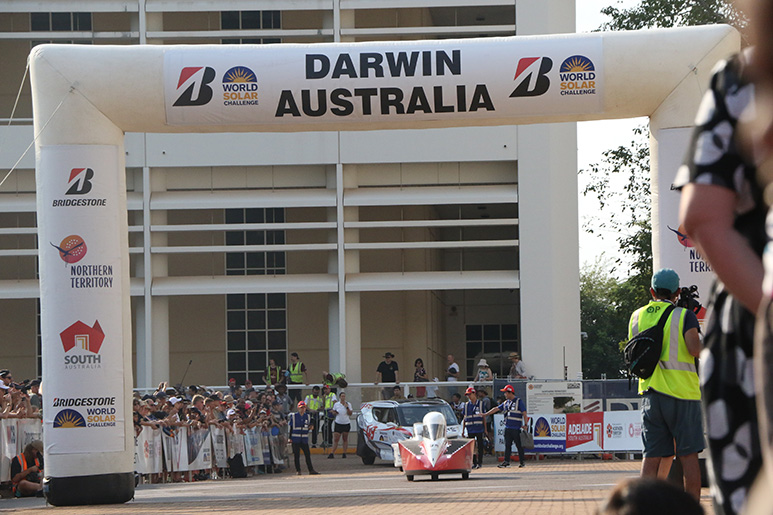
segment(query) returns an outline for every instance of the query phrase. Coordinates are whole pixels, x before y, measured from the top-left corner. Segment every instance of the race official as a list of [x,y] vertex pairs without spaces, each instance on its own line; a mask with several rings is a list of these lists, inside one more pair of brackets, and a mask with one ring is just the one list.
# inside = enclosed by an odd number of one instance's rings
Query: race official
[[11,468],[12,491],[16,497],[23,497],[39,495],[42,491],[43,471],[43,443],[39,440],[35,440],[26,445],[23,452],[12,459],[10,468]]
[[478,469],[482,467],[484,444],[484,438],[485,424],[481,401],[477,399],[477,393],[474,387],[468,387],[464,395],[469,399],[462,405],[463,423],[463,429],[466,429],[468,437],[476,440],[476,453],[473,457],[473,469]]
[[515,442],[519,457],[519,468],[525,467],[524,452],[521,441],[520,434],[521,428],[527,419],[526,407],[523,401],[515,396],[515,391],[512,385],[506,385],[501,391],[505,394],[506,400],[498,406],[493,408],[484,414],[484,416],[492,415],[498,412],[503,412],[505,416],[505,423],[504,438],[505,442],[504,461],[497,467],[505,468],[510,466],[511,445]]
[[330,385],[323,385],[323,394],[322,394],[324,409],[324,424],[322,430],[322,436],[325,448],[332,446],[333,438],[333,420],[336,415],[332,410],[338,399],[335,393],[331,391]]
[[[660,361],[651,377],[639,380],[639,394],[643,396],[641,404],[644,456],[641,473],[642,477],[667,477],[674,454],[678,457],[683,470],[685,490],[699,500],[701,483],[698,454],[705,447],[701,411],[701,394],[695,359],[699,355],[701,348],[697,317],[692,311],[675,306],[665,324]],[[680,291],[678,274],[672,269],[660,269],[652,276],[650,292],[653,299],[650,303],[634,312],[629,321],[629,339],[640,332],[656,325],[665,309],[676,302]]]
[[[298,353],[294,352],[290,354],[290,364],[286,372],[287,378],[287,384],[297,385],[302,384],[309,384],[306,366],[303,362],[300,361]],[[294,402],[300,401],[302,393],[300,389],[289,389],[289,393],[290,399]]]
[[302,401],[297,404],[298,411],[290,414],[289,417],[290,435],[294,457],[294,462],[297,474],[301,476],[300,457],[300,451],[304,452],[307,467],[310,475],[315,475],[319,473],[314,470],[311,460],[308,439],[309,431],[314,429],[310,415],[307,411],[306,403]]
[[316,447],[317,442],[318,430],[320,426],[320,415],[324,406],[324,400],[320,394],[320,387],[315,385],[312,389],[312,393],[306,396],[305,401],[308,410],[311,417],[314,429],[311,433],[311,441],[312,447]]

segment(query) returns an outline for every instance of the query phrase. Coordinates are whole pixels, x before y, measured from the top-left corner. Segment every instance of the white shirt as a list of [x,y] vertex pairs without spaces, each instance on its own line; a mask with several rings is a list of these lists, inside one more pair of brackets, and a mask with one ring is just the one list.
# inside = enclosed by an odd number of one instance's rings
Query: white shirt
[[[449,366],[447,370],[450,371],[454,372],[458,374],[460,370],[459,365],[455,362],[450,365]],[[457,378],[449,375],[447,377],[447,381],[457,381]]]
[[339,400],[333,407],[333,411],[336,411],[335,423],[342,425],[350,424],[350,420],[347,409],[351,411],[351,404],[347,401],[344,406]]

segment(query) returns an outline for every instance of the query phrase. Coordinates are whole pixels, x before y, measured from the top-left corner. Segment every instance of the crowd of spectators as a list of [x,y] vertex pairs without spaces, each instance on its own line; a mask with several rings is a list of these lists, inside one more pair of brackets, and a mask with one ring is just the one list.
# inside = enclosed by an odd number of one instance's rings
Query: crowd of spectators
[[0,371],[0,419],[5,418],[42,418],[42,401],[40,391],[41,380],[37,379],[32,380],[26,379],[20,382],[15,382],[11,370],[4,369]]

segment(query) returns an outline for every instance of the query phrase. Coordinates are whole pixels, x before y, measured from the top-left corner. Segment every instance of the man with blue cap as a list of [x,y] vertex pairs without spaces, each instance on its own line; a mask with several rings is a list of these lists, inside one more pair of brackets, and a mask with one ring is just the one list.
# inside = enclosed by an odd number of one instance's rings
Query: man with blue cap
[[674,270],[665,268],[657,271],[652,277],[650,291],[653,300],[632,314],[629,325],[629,339],[640,332],[657,325],[662,315],[666,316],[660,360],[651,377],[639,379],[639,393],[642,397],[642,437],[644,452],[641,475],[645,477],[667,477],[674,454],[679,458],[684,474],[684,487],[687,492],[699,499],[701,484],[698,454],[704,447],[704,440],[701,411],[701,394],[695,359],[699,356],[701,345],[697,316],[690,310],[674,306],[680,292],[678,275]]

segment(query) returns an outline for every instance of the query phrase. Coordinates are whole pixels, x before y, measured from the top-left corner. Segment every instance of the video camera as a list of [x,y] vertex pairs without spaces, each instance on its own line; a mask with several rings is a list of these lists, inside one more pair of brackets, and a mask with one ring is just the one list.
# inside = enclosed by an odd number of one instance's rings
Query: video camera
[[697,285],[692,285],[688,287],[682,287],[679,292],[679,297],[676,303],[677,306],[691,310],[696,314],[699,312],[702,306],[698,300],[699,296]]

